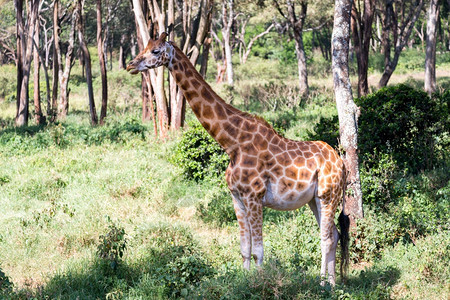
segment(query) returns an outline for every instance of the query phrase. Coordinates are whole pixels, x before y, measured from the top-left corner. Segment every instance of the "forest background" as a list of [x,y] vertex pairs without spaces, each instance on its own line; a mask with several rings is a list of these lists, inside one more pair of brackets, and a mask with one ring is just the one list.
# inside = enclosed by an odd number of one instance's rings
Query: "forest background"
[[1,1],[0,12],[0,298],[15,299],[39,298],[89,299],[246,298],[388,299],[393,298],[448,299],[450,293],[449,176],[449,148],[450,52],[449,1],[355,1],[352,11],[349,69],[355,102],[359,109],[358,150],[364,217],[356,220],[351,239],[351,266],[347,284],[320,287],[319,268],[320,261],[319,232],[312,213],[304,208],[291,212],[264,211],[265,266],[247,273],[241,270],[238,233],[231,200],[222,178],[228,158],[200,126],[166,70],[131,77],[123,68],[145,46],[144,22],[151,38],[174,25],[170,38],[185,51],[206,80],[223,99],[241,109],[261,115],[286,137],[299,140],[323,140],[340,150],[338,115],[333,89],[331,36],[333,29],[334,1],[99,1]]

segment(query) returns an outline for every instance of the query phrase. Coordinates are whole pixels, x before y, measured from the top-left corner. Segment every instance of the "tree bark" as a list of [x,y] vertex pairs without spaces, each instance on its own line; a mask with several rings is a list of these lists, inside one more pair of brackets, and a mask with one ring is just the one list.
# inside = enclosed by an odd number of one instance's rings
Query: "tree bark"
[[439,0],[431,0],[428,12],[427,31],[426,46],[425,69],[425,77],[424,88],[426,92],[430,95],[436,91],[436,38],[437,28],[436,24],[438,20],[439,16]]
[[[383,36],[384,45],[385,63],[384,71],[378,85],[380,87],[386,86],[398,63],[401,52],[407,43],[415,23],[421,13],[424,2],[423,0],[417,0],[417,4],[410,6],[410,10],[407,14],[403,9],[404,9],[403,3],[394,10],[393,5],[393,0],[386,0],[385,25]],[[394,45],[395,45],[393,58],[391,60],[391,53],[389,35],[391,25],[393,28],[392,33],[393,31]],[[403,18],[403,22],[398,22],[399,18]]]
[[60,61],[62,65],[59,33],[60,35],[59,18],[59,0],[54,0],[53,7],[53,68],[52,72],[53,76],[52,91],[52,96],[51,107],[50,104],[47,108],[47,115],[53,122],[56,117],[57,108],[58,90],[59,76],[58,78],[59,73]]
[[16,109],[18,113],[20,104],[21,91],[23,76],[23,56],[24,58],[23,52],[25,48],[24,41],[24,33],[23,10],[23,0],[15,0],[16,20],[16,45],[17,49],[16,60],[16,67],[17,71],[16,82]]
[[359,110],[353,100],[351,85],[349,77],[348,61],[350,32],[350,24],[352,0],[335,0],[334,23],[332,39],[332,67],[334,83],[334,88],[339,119],[340,135],[341,143],[344,150],[344,160],[346,168],[348,172],[347,179],[347,194],[344,209],[344,213],[350,216],[352,224],[354,224],[354,219],[363,217],[362,197],[359,174],[357,134],[358,118]]
[[102,98],[101,107],[100,120],[100,124],[104,124],[104,118],[106,117],[107,111],[108,92],[107,83],[107,73],[103,46],[102,33],[102,18],[101,11],[102,7],[101,4],[101,0],[97,0],[97,45],[99,60],[101,74],[102,88]]
[[[150,80],[154,94],[155,95],[158,114],[158,120],[160,127],[159,129],[160,137],[166,137],[167,133],[167,129],[169,125],[169,120],[167,110],[167,105],[165,97],[163,82],[164,80],[163,73],[158,76],[156,70],[152,69],[148,71]],[[150,38],[148,27],[146,22],[146,18],[143,13],[142,6],[139,0],[132,0],[133,5],[133,9],[137,25],[137,29],[142,39],[143,47],[146,46]],[[164,27],[161,27],[161,33],[164,29]]]
[[78,12],[77,23],[78,38],[84,61],[86,73],[86,78],[88,89],[89,107],[90,111],[91,125],[96,126],[98,123],[98,118],[96,110],[93,91],[92,80],[92,76],[91,59],[90,55],[84,35],[84,29],[82,15],[83,0],[77,0]]
[[[242,64],[245,64],[247,60],[252,48],[254,43],[260,38],[269,33],[270,31],[274,26],[273,22],[266,30],[260,33],[252,38],[249,43],[245,48],[244,52],[242,56]],[[246,43],[243,41],[244,37],[244,36],[242,36],[242,42]]]
[[222,2],[222,10],[223,26],[222,31],[223,41],[225,56],[226,68],[227,82],[230,86],[234,86],[234,75],[232,61],[231,33],[232,26],[234,18],[234,0],[228,0]]
[[38,20],[35,24],[34,43],[33,51],[34,73],[34,98],[35,116],[35,120],[38,125],[45,123],[45,119],[42,113],[41,107],[40,88],[40,68],[39,51],[38,47],[39,43],[39,23]]
[[27,37],[23,67],[23,76],[21,84],[20,93],[20,97],[18,100],[18,108],[16,116],[16,126],[25,126],[28,124],[29,110],[29,99],[28,90],[30,73],[33,50],[33,38],[35,31],[35,25],[37,21],[37,18],[39,6],[39,0],[33,0],[31,4],[29,16],[29,21],[27,27]]
[[369,91],[368,82],[368,67],[370,44],[370,40],[372,36],[372,26],[374,14],[374,0],[364,0],[363,5],[363,11],[361,12],[360,4],[361,0],[357,0],[352,7],[352,17],[351,24],[353,36],[354,47],[357,60],[358,72],[358,97],[367,95]]
[[287,21],[289,26],[293,32],[295,43],[296,52],[298,68],[299,84],[300,94],[301,98],[306,98],[309,93],[308,77],[307,70],[306,55],[304,50],[303,39],[303,29],[307,13],[307,0],[302,0],[300,3],[301,9],[300,14],[297,18],[294,2],[290,0],[286,1],[287,13],[283,12],[283,10],[277,0],[272,1],[279,12]]
[[67,51],[65,57],[65,65],[63,69],[62,58],[61,53],[57,56],[58,64],[59,76],[58,74],[60,89],[60,101],[58,107],[58,119],[62,119],[66,118],[68,112],[69,106],[69,91],[68,86],[70,74],[72,66],[73,58],[73,54],[75,38],[75,32],[78,13],[78,5],[75,5],[72,12],[71,20],[71,24],[68,43]]

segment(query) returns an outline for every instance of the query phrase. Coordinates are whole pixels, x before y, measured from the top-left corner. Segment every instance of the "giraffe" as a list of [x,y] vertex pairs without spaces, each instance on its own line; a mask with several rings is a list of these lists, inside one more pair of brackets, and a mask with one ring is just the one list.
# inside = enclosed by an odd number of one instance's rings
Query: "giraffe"
[[128,64],[127,71],[133,74],[161,66],[166,66],[176,81],[196,116],[207,131],[222,147],[231,159],[225,173],[226,181],[232,197],[234,208],[239,225],[240,247],[244,268],[249,270],[252,256],[257,266],[262,265],[264,252],[262,235],[263,213],[263,206],[278,210],[294,210],[308,204],[320,227],[321,263],[321,285],[325,284],[326,278],[331,285],[335,285],[336,247],[340,238],[342,251],[341,275],[348,261],[348,235],[349,225],[348,218],[342,210],[339,219],[341,234],[337,230],[334,220],[336,209],[342,198],[344,209],[345,171],[344,162],[332,147],[321,141],[296,141],[287,139],[278,134],[264,119],[239,110],[228,104],[216,94],[191,63],[185,54],[172,41],[166,41],[167,34],[163,32],[157,40],[149,40],[147,47]]

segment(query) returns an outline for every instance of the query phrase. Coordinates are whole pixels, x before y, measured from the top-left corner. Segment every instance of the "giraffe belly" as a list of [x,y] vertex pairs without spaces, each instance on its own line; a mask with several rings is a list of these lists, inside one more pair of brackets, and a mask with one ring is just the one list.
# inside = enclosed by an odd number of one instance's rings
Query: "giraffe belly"
[[312,181],[304,189],[300,190],[296,190],[295,188],[289,189],[282,189],[269,181],[266,187],[266,192],[263,198],[263,205],[272,209],[285,211],[286,210],[294,210],[299,208],[303,206],[313,199],[315,195],[316,191],[316,182]]

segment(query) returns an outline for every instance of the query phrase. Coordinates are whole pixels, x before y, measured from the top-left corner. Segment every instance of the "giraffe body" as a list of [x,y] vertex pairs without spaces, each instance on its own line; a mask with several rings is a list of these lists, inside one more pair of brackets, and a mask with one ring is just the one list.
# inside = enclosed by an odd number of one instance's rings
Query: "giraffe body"
[[[134,74],[138,72],[164,65],[168,67],[196,116],[207,131],[224,149],[230,158],[230,163],[226,171],[226,180],[231,193],[240,230],[241,250],[244,268],[249,269],[251,258],[254,258],[257,265],[261,265],[263,261],[262,223],[264,206],[279,210],[293,210],[308,204],[313,211],[320,228],[322,258],[321,276],[325,277],[328,272],[328,281],[334,285],[335,281],[335,264],[336,248],[339,236],[334,220],[336,209],[342,198],[345,185],[345,167],[342,160],[333,148],[321,141],[293,141],[280,136],[267,122],[260,118],[241,111],[226,103],[216,94],[197,71],[183,52],[171,42],[165,42],[166,36],[164,32],[158,41],[150,40],[145,50],[129,63],[127,70]],[[348,232],[348,225],[340,230]]]

